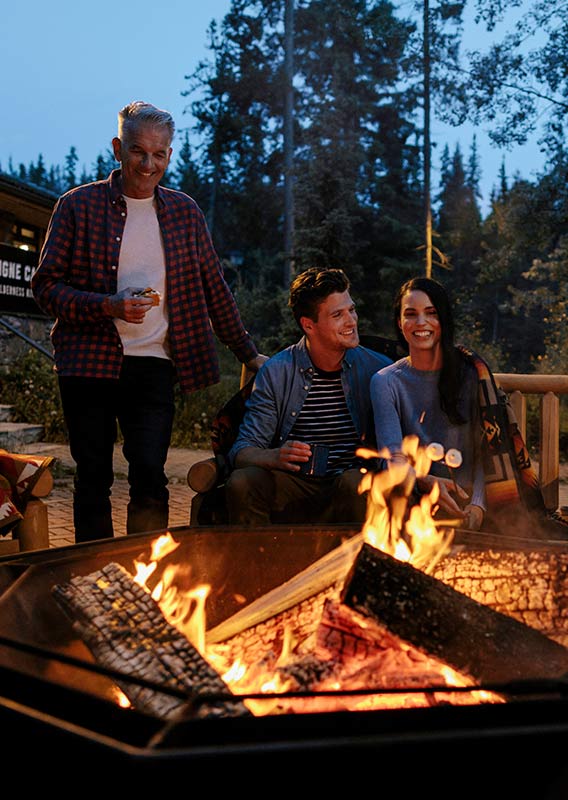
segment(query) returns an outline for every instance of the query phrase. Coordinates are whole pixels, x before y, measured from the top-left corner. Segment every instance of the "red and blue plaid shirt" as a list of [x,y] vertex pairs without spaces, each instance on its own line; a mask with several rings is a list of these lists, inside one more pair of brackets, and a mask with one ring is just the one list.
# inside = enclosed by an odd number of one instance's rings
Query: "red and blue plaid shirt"
[[[118,379],[123,357],[122,344],[113,319],[102,311],[104,298],[117,292],[118,263],[127,210],[123,196],[120,170],[114,170],[107,180],[94,182],[69,191],[58,200],[51,219],[37,269],[32,278],[31,285],[36,302],[44,312],[56,319],[51,332],[56,368],[59,375]],[[157,213],[165,250],[170,351],[183,391],[191,392],[218,382],[220,375],[213,332],[243,363],[257,356],[257,349],[244,327],[234,298],[226,282],[202,212],[195,202],[186,194],[158,186],[156,190]]]

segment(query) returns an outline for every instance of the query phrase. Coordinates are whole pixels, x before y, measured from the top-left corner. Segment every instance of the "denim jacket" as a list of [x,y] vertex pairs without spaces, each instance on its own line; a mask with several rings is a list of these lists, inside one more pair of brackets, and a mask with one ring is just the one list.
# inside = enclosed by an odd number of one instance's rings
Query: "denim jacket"
[[[312,383],[314,368],[307,350],[305,336],[299,342],[281,351],[264,363],[257,373],[252,394],[247,402],[245,415],[236,440],[228,455],[229,466],[233,468],[236,454],[243,448],[254,447],[265,449],[280,447],[286,442],[306,399]],[[381,368],[392,363],[390,358],[363,347],[346,350],[341,369],[342,383],[348,408],[361,443],[369,447],[375,447],[375,443],[369,387],[371,376]]]

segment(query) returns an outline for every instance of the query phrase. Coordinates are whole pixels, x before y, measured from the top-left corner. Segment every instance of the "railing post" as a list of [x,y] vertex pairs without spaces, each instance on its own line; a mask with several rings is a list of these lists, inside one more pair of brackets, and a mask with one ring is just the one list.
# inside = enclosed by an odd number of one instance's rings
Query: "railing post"
[[539,482],[546,507],[550,510],[557,510],[559,503],[559,399],[558,395],[548,391],[541,397],[540,406],[539,435],[540,452],[539,473]]

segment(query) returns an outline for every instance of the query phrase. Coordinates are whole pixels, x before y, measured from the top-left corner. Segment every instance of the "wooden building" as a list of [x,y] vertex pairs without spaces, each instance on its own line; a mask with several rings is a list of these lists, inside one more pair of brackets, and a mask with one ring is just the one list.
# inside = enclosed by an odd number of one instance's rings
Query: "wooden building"
[[0,314],[5,312],[37,315],[41,313],[34,300],[29,287],[31,275],[38,262],[39,253],[45,237],[51,213],[58,197],[55,193],[0,173]]
[[28,336],[40,343],[46,343],[50,322],[41,311],[34,300],[30,286],[31,275],[36,267],[53,208],[58,198],[57,194],[7,175],[0,173],[0,323],[3,329],[0,333],[0,363],[8,363],[18,356],[23,346],[23,337]]

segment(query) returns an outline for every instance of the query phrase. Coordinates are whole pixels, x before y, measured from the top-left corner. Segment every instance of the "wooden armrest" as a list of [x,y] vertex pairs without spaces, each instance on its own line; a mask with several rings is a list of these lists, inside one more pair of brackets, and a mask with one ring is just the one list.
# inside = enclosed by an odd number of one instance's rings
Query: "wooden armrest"
[[219,484],[223,474],[223,469],[215,457],[214,457],[194,463],[188,471],[187,478],[188,486],[197,493],[203,493],[209,491]]
[[39,498],[47,497],[52,491],[54,483],[54,479],[52,473],[49,469],[46,469],[38,479],[32,489],[30,493],[32,497]]
[[240,383],[241,390],[255,374],[253,371],[248,369],[245,364],[242,364],[241,370]]

